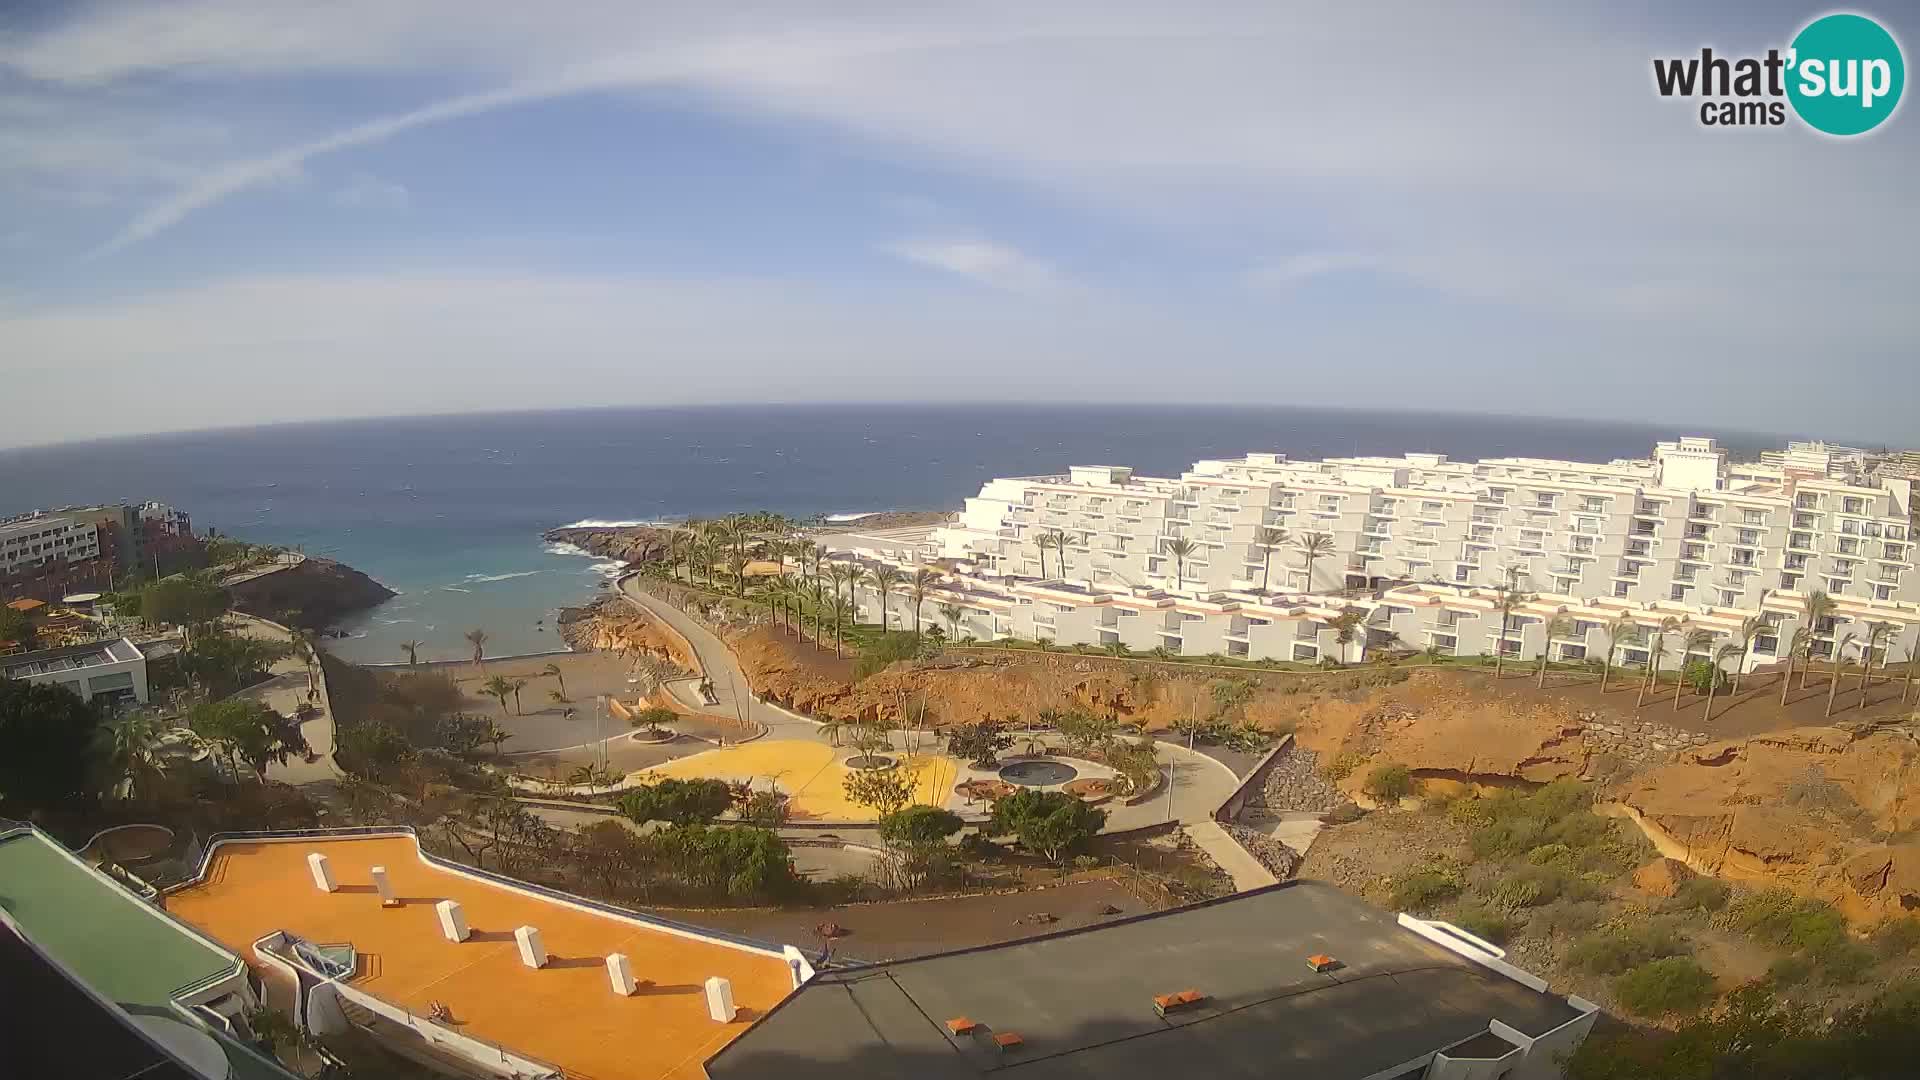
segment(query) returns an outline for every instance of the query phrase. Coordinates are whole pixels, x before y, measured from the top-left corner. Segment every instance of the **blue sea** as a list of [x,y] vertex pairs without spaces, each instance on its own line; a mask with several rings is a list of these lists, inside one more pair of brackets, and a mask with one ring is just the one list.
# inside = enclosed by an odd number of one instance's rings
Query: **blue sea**
[[998,405],[782,406],[586,410],[325,422],[105,440],[0,452],[0,515],[51,505],[154,498],[188,511],[201,532],[210,526],[245,539],[291,545],[356,566],[402,594],[343,626],[352,636],[333,645],[349,661],[395,662],[401,642],[418,638],[433,659],[464,656],[463,632],[484,626],[500,655],[563,648],[552,623],[558,607],[590,599],[615,567],[540,537],[553,526],[669,519],[765,508],[800,517],[886,510],[955,508],[988,477],[1049,472],[1071,464],[1128,464],[1147,474],[1176,474],[1197,459],[1270,449],[1298,457],[1436,451],[1464,458],[1521,454],[1595,460],[1648,455],[1655,440],[1683,434],[1715,434],[1739,452],[1782,443],[1784,436],[1659,428],[1637,424],[1399,412],[1285,408],[1090,406],[1054,408]]

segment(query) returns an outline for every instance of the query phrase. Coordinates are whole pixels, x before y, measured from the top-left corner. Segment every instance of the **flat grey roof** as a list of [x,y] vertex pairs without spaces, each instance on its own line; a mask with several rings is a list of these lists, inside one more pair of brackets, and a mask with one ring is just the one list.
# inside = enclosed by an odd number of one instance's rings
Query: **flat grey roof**
[[143,656],[139,649],[126,639],[101,641],[4,657],[4,677],[22,679],[39,675],[69,671],[138,659]]
[[[1023,941],[820,975],[706,1063],[714,1079],[910,1076],[918,1080],[956,1080],[1005,1069],[1025,1080],[1283,1076],[1365,1077],[1481,1035],[1496,1018],[1531,1036],[1542,1034],[1583,1015],[1562,997],[1541,993],[1466,960],[1397,924],[1395,917],[1319,882],[1294,881],[1194,906]],[[1155,1012],[1152,997],[1188,989],[1208,995],[1204,1006],[1163,1019]],[[1324,975],[1308,970],[1307,956],[1328,953],[1343,965]],[[973,1036],[951,1036],[944,1022],[962,1016],[982,1026]],[[991,1034],[1017,1032],[1024,1045],[1006,1054],[994,1049]]]

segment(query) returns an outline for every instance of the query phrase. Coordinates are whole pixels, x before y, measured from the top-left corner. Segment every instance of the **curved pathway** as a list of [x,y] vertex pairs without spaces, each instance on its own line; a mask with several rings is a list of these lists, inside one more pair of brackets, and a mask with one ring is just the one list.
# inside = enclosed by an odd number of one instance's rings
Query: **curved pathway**
[[[728,645],[699,622],[678,608],[634,588],[632,577],[619,581],[620,594],[637,609],[672,626],[686,638],[713,684],[719,702],[718,711],[735,713],[765,725],[769,739],[819,739],[818,723],[756,698]],[[1210,820],[1213,811],[1233,793],[1240,783],[1229,766],[1203,753],[1191,752],[1173,742],[1160,741],[1156,752],[1170,781],[1171,800],[1164,795],[1136,806],[1110,805],[1107,831],[1119,831],[1175,820],[1193,822]],[[673,683],[670,688],[685,701],[692,688],[685,683]]]

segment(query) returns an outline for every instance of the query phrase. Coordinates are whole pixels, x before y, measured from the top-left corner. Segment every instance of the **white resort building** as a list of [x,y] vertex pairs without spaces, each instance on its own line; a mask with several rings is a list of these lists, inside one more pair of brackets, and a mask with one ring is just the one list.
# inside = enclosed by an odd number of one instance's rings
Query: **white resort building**
[[[1659,442],[1649,459],[1592,463],[1526,458],[1455,461],[1436,453],[1294,461],[1273,452],[1199,462],[1178,478],[1137,476],[1126,466],[1075,466],[1060,474],[994,479],[941,527],[836,537],[832,557],[941,574],[920,600],[922,622],[977,639],[1016,638],[1257,659],[1354,662],[1385,648],[1479,656],[1500,649],[1515,659],[1599,660],[1625,619],[1641,633],[1621,632],[1614,662],[1645,665],[1654,631],[1666,623],[1662,668],[1709,656],[1745,671],[1783,658],[1816,592],[1833,602],[1811,631],[1813,656],[1858,660],[1871,639],[1874,660],[1908,656],[1920,634],[1920,578],[1914,571],[1917,468],[1904,458],[1821,444],[1797,444],[1754,463],[1733,463],[1712,438]],[[911,626],[913,599],[899,587],[888,595],[890,625]],[[877,621],[878,592],[859,593],[863,619]],[[1503,588],[1525,596],[1503,613]],[[942,604],[961,607],[959,620],[942,618]],[[1687,632],[1712,635],[1685,650]]]

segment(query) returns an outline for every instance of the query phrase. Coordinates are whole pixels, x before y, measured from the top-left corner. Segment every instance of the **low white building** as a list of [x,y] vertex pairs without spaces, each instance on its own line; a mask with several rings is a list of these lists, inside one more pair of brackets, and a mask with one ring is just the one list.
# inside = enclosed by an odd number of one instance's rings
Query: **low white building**
[[149,699],[146,657],[129,639],[121,639],[0,657],[0,676],[34,683],[62,685],[88,701],[98,700],[103,704],[147,703]]

